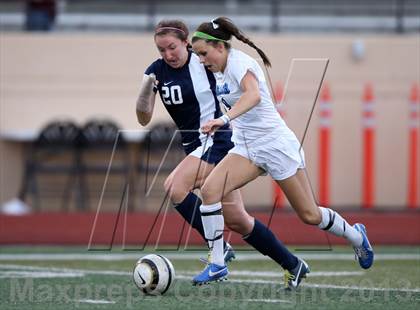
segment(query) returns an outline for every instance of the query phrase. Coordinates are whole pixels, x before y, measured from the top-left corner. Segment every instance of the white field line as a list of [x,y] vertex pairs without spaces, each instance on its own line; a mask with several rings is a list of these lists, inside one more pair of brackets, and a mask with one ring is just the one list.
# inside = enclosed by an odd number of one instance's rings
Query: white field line
[[25,271],[44,272],[53,272],[65,274],[72,274],[70,273],[79,274],[80,276],[91,275],[107,275],[124,276],[131,275],[131,272],[122,271],[106,270],[99,270],[77,269],[62,268],[52,267],[28,266],[22,265],[0,264],[0,273],[2,269],[11,270]]
[[302,285],[306,287],[320,288],[337,289],[361,290],[380,291],[380,292],[385,291],[390,291],[407,292],[420,293],[420,288],[415,288],[411,289],[409,288],[389,288],[371,287],[351,286],[347,286],[331,285],[327,284],[303,283]]
[[[24,272],[28,273],[28,271],[44,273],[59,274],[63,275],[68,274],[75,277],[81,277],[89,274],[96,275],[109,275],[124,276],[131,275],[131,272],[107,270],[96,270],[74,269],[50,267],[30,266],[6,264],[0,264],[0,277],[7,272],[1,271],[2,270],[15,270],[11,272]],[[252,277],[275,278],[281,278],[284,273],[279,270],[278,272],[268,271],[233,271],[229,272],[230,275],[242,277]],[[338,276],[360,276],[366,273],[362,271],[318,271],[309,273],[308,276],[312,277],[316,276],[320,277],[325,276],[325,277]],[[191,276],[195,275],[201,271],[187,271],[177,271],[180,275]]]
[[83,273],[75,272],[60,272],[38,271],[24,271],[15,270],[11,271],[0,271],[0,278],[64,278],[79,277],[83,277],[84,275]]
[[[50,271],[54,272],[61,271],[65,274],[67,272],[80,273],[98,275],[108,275],[131,276],[132,272],[118,271],[84,270],[78,269],[53,268],[47,267],[12,265],[0,265],[0,275],[3,269],[9,270],[14,269],[25,270],[28,275],[30,270],[35,272],[42,271],[46,272]],[[409,292],[420,293],[420,288],[387,288],[369,287],[347,286],[334,285],[310,283],[303,283],[302,286],[315,288],[336,289],[353,290],[384,291]],[[243,283],[266,284],[280,284],[281,273],[278,273],[279,281],[256,279],[229,279],[228,281],[232,283]],[[176,274],[176,279],[191,281],[192,279],[191,274],[197,274],[199,271],[194,272],[190,271],[181,271]],[[266,272],[251,272],[252,276],[271,277],[271,274]],[[319,276],[327,275],[325,276],[330,276],[334,273],[331,271],[319,271]],[[241,274],[244,272],[238,271],[234,271],[229,274],[234,275],[236,273]],[[314,273],[310,273],[309,276]]]
[[[105,261],[136,260],[150,252],[143,251],[139,251],[136,253],[106,253],[102,254],[80,253],[65,253],[61,254],[51,253],[26,254],[22,253],[16,254],[0,254],[0,261],[11,260],[27,261],[31,260],[50,261],[82,260]],[[354,253],[308,253],[301,252],[296,253],[300,258],[310,260],[354,260]],[[207,255],[207,252],[196,252],[192,253],[188,251],[172,252],[157,251],[157,253],[163,255],[169,259],[180,260],[198,259]],[[386,260],[420,260],[420,253],[409,253],[393,254],[390,253],[386,254],[375,254],[375,261]],[[270,260],[270,258],[259,253],[255,252],[246,252],[236,251],[236,260],[240,261],[263,260]]]
[[[235,276],[250,277],[276,278],[281,278],[284,274],[280,269],[278,272],[268,271],[229,271],[229,275]],[[336,276],[361,276],[366,273],[363,271],[317,271],[315,272],[311,272],[306,276],[311,277],[319,277],[323,276],[327,277]],[[194,271],[181,271],[178,273],[185,275],[196,275],[201,271],[192,272]],[[1,269],[1,264],[0,267]]]
[[274,303],[292,303],[292,302],[288,300],[276,299],[247,299],[244,301],[253,302],[257,302]]
[[115,304],[115,301],[101,300],[84,299],[79,299],[81,300],[76,300],[76,302],[81,303],[98,304]]
[[[301,286],[313,288],[339,289],[350,290],[359,290],[382,291],[408,292],[420,293],[420,288],[415,288],[411,289],[409,288],[389,288],[367,287],[350,286],[330,285],[326,284],[306,283],[302,283]],[[264,280],[256,279],[257,280],[245,279],[233,279],[229,278],[227,282],[244,284],[242,283],[263,284],[281,284],[281,281]],[[177,279],[192,280],[191,276],[177,275]]]

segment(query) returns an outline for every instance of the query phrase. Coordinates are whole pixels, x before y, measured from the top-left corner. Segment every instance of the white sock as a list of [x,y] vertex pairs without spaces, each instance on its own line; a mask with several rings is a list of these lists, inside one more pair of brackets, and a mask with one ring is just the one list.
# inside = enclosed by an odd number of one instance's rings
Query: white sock
[[221,266],[225,266],[224,257],[223,241],[224,219],[222,213],[222,206],[220,202],[214,204],[208,205],[202,204],[200,207],[201,215],[205,236],[208,241],[208,243],[211,253],[210,258],[210,262]]
[[328,208],[319,207],[322,217],[321,223],[318,226],[318,227],[331,233],[337,236],[346,238],[353,246],[358,247],[362,245],[363,239],[361,234],[357,230],[347,223],[345,219],[341,217],[338,213]]

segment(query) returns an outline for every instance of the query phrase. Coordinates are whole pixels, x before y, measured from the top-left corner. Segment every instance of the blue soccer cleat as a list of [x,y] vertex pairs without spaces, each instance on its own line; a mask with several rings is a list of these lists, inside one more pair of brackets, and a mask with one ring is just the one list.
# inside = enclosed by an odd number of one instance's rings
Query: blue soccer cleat
[[227,279],[228,271],[227,266],[221,266],[211,263],[206,266],[206,267],[200,274],[193,278],[193,285],[199,285],[206,284],[210,282],[222,281]]
[[[224,261],[226,265],[234,259],[236,258],[235,252],[233,248],[230,244],[226,242],[226,246],[224,248]],[[209,260],[210,252],[207,259],[204,258],[200,258],[200,262],[201,261],[206,264],[209,264]]]
[[366,229],[364,225],[359,223],[356,223],[353,227],[358,231],[361,233],[363,240],[362,245],[359,247],[354,247],[354,250],[356,254],[356,259],[358,260],[359,264],[363,269],[367,269],[371,267],[373,263],[374,259],[374,253],[369,241],[367,237]]

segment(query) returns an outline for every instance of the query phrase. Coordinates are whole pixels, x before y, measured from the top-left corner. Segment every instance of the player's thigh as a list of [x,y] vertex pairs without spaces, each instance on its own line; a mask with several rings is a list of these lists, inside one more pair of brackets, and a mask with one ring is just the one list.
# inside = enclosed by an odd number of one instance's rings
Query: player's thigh
[[172,172],[168,178],[172,186],[179,187],[184,187],[188,190],[193,190],[193,189],[201,186],[206,178],[215,166],[204,161],[199,158],[192,156],[186,156],[178,165]]
[[201,189],[203,199],[207,204],[211,203],[215,203],[222,200],[224,196],[232,191],[241,187],[259,176],[262,172],[262,170],[256,166],[248,159],[237,154],[229,153],[212,171],[205,181]]

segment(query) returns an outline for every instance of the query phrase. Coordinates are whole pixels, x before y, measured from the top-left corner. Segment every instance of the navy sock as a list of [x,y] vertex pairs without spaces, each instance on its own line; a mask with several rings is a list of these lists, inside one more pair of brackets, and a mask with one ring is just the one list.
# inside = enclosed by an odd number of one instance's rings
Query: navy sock
[[298,258],[289,251],[275,236],[270,229],[256,219],[252,232],[248,235],[243,237],[244,241],[245,241],[252,246],[257,250],[264,255],[268,256],[287,270],[291,270],[297,266],[298,262]]
[[[192,192],[189,192],[182,202],[176,205],[175,204],[175,208],[188,223],[200,234],[207,244],[207,240],[205,237],[204,230],[201,217],[201,213],[199,208],[202,203],[201,199],[196,195]],[[226,246],[226,242],[224,242],[224,249]]]

